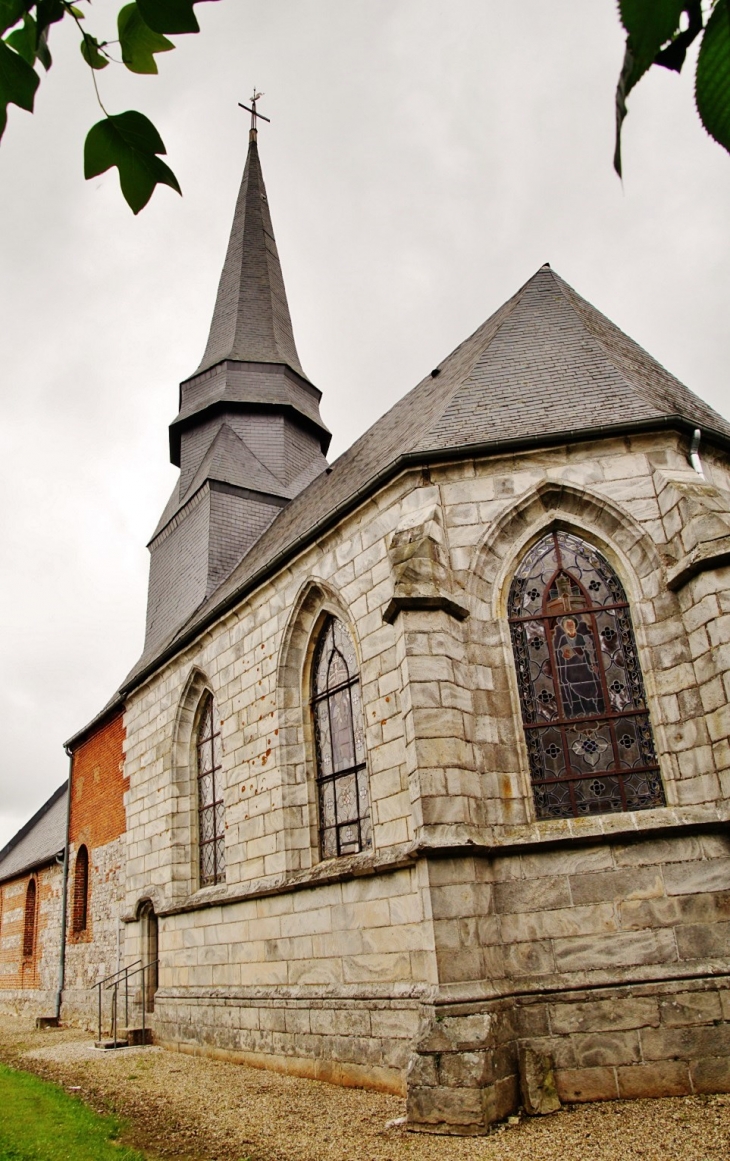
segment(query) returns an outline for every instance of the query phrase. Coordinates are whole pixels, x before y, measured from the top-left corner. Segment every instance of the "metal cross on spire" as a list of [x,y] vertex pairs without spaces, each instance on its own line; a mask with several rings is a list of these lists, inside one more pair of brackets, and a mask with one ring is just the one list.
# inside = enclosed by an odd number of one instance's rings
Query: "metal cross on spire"
[[265,95],[261,92],[257,92],[255,85],[252,96],[250,99],[251,103],[249,107],[240,102],[238,103],[241,108],[251,113],[250,140],[256,140],[257,132],[257,119],[260,118],[270,124],[270,119],[257,111],[257,101]]

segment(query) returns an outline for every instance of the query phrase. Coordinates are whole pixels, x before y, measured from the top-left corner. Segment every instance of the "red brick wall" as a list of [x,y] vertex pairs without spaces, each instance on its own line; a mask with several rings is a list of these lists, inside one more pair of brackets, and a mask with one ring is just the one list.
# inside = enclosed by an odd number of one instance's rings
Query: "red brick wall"
[[125,737],[123,715],[119,714],[101,727],[74,751],[72,769],[70,835],[73,850],[85,843],[91,856],[94,849],[120,837],[127,830],[123,797],[130,781],[123,776],[123,745]]
[[[59,940],[59,905],[62,871],[56,864],[0,884],[0,991],[7,989],[36,989],[50,984],[57,969]],[[32,957],[24,955],[25,914],[28,884],[32,878],[36,884],[35,917],[35,934]]]
[[[110,873],[118,877],[122,869],[115,858],[113,867],[106,866],[108,851],[102,851],[126,832],[126,818],[123,796],[130,782],[123,774],[123,745],[125,737],[123,715],[119,714],[104,724],[74,751],[71,775],[71,808],[69,830],[70,858],[67,939],[68,943],[93,943],[99,936],[94,920],[107,912],[106,899],[110,885],[106,880]],[[78,922],[81,902],[78,898],[78,853],[85,846],[88,860],[87,879],[87,909],[86,922],[81,928]]]

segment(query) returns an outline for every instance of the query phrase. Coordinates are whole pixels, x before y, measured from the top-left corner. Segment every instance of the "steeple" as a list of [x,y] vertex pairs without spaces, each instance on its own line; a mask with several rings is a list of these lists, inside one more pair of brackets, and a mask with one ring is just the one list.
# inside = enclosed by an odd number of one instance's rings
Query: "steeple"
[[285,364],[304,378],[295,344],[289,310],[259,157],[256,128],[251,128],[247,159],[235,211],[226,257],[221,276],[206,349],[196,375],[226,359]]
[[258,152],[255,93],[247,157],[205,352],[196,373],[180,385],[180,411],[170,427],[170,455],[181,474],[150,543],[151,561],[145,650],[157,647],[174,634],[226,576],[285,505],[325,469],[330,435],[319,414],[320,391],[306,378],[299,361]]

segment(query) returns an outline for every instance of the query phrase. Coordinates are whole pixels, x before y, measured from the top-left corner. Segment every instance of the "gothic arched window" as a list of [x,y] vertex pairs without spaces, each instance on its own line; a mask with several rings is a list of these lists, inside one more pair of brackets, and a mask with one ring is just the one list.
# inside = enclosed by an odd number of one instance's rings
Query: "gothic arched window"
[[199,866],[200,886],[207,886],[221,882],[225,879],[225,849],[224,834],[225,820],[223,794],[221,736],[216,717],[213,696],[206,692],[201,708],[196,741],[197,759],[198,810]]
[[360,683],[354,644],[344,624],[337,618],[329,616],[322,630],[315,653],[312,684],[312,709],[314,718],[317,770],[320,846],[322,858],[354,854],[371,847],[371,828]]
[[23,959],[32,959],[35,952],[36,930],[36,920],[37,888],[35,879],[31,879],[28,883],[26,893],[24,915],[23,946]]
[[510,588],[508,610],[537,817],[565,817],[653,808],[665,803],[629,607],[623,587],[610,565],[596,549],[570,533],[555,530],[542,538],[524,555]]
[[89,868],[89,860],[88,851],[86,845],[81,845],[76,856],[74,875],[72,920],[72,929],[74,933],[80,933],[86,931],[88,920]]

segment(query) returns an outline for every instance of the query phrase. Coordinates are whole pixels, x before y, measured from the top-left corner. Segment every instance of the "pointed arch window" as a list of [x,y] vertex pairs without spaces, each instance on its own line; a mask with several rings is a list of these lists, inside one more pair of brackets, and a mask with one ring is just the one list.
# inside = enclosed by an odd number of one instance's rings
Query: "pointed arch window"
[[36,880],[32,878],[28,883],[26,893],[24,915],[23,946],[23,959],[32,959],[35,953],[36,934],[37,890]]
[[360,682],[354,643],[346,627],[337,617],[329,616],[322,629],[315,652],[312,685],[312,705],[316,747],[320,848],[322,859],[353,854],[371,848],[372,840]]
[[533,791],[538,818],[554,818],[646,809],[666,804],[662,785],[628,602],[622,584],[611,566],[597,550],[573,534],[555,530],[538,541],[523,557],[510,588],[508,610]]
[[89,858],[87,846],[82,844],[77,853],[74,872],[73,895],[72,928],[74,933],[80,934],[86,931],[88,923],[89,877]]
[[206,692],[201,705],[196,741],[197,759],[198,808],[199,876],[201,888],[225,881],[225,815],[223,795],[221,736],[212,695]]

